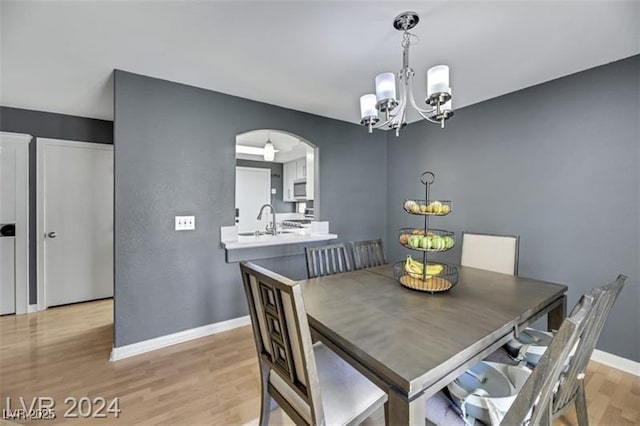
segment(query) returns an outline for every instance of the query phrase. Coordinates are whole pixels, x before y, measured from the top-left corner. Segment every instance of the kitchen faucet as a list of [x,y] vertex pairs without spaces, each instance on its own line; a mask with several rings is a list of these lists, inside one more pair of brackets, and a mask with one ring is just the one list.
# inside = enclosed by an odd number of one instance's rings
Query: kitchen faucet
[[272,226],[267,225],[265,230],[275,236],[276,234],[277,236],[276,221],[276,213],[274,208],[272,204],[265,204],[261,206],[259,213],[257,217],[257,220],[261,220],[263,212],[266,207],[270,207],[271,208],[272,216]]

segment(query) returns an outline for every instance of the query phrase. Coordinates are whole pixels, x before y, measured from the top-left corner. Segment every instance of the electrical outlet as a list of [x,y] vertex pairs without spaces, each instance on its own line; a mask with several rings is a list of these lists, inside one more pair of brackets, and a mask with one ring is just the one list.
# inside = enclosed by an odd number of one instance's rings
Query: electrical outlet
[[195,230],[195,216],[175,216],[175,230],[178,231],[191,230]]
[[275,188],[271,188],[271,193],[272,195],[276,195],[277,193],[277,189]]

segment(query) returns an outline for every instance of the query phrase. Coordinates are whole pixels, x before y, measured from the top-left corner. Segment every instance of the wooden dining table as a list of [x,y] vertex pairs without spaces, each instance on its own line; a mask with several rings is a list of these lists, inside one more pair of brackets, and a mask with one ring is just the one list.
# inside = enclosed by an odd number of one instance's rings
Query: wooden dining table
[[311,333],[389,394],[384,416],[391,425],[424,424],[426,399],[436,393],[474,364],[481,360],[518,334],[520,330],[547,314],[549,329],[558,329],[566,314],[566,285],[460,266],[458,284],[445,293],[430,294],[405,288],[393,278],[392,264],[377,267],[301,281]]

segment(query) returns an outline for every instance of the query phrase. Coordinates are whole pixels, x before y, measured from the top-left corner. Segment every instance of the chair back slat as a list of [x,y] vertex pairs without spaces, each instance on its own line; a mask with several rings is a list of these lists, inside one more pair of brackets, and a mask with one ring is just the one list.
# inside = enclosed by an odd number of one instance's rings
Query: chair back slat
[[372,240],[356,242],[351,243],[354,258],[355,270],[383,265],[387,263],[383,247],[383,243],[381,239],[375,239],[377,240]]
[[318,247],[305,247],[308,277],[312,278],[352,271],[351,263],[347,253],[345,245],[342,243]]
[[566,405],[572,402],[575,395],[581,382],[584,378],[584,373],[590,360],[600,335],[613,306],[619,295],[623,287],[627,277],[623,275],[619,275],[615,282],[594,289],[588,294],[593,300],[593,309],[583,333],[577,346],[566,373],[562,375],[559,388],[554,398],[553,407],[553,411],[557,412],[564,409]]
[[[324,420],[324,414],[320,394],[319,384],[310,331],[302,297],[302,289],[298,283],[249,262],[241,262],[240,267],[252,325],[261,370],[266,368],[277,374],[288,387],[303,400],[309,409],[311,423],[322,424]],[[269,380],[269,374],[262,374],[263,380]]]
[[518,275],[518,270],[519,236],[486,234],[477,233],[463,232],[462,237],[462,244],[461,265],[503,273],[514,275]]
[[520,425],[524,423],[530,413],[531,417],[528,424],[534,425],[545,424],[550,424],[551,419],[550,402],[556,385],[572,349],[575,345],[586,326],[587,320],[593,309],[593,301],[591,296],[585,295],[581,299],[570,317],[566,318],[544,354],[518,394],[516,398],[502,420],[500,425]]

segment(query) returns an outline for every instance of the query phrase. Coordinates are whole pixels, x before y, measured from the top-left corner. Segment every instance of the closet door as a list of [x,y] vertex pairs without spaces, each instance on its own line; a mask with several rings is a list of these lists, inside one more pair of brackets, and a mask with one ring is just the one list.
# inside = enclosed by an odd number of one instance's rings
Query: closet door
[[28,159],[28,149],[32,136],[26,135],[0,132],[0,315],[16,313],[26,313],[28,305]]
[[39,274],[44,281],[46,307],[113,297],[113,145],[43,139],[38,138],[40,170],[39,182],[41,195],[38,205],[41,228],[40,242],[43,267]]

